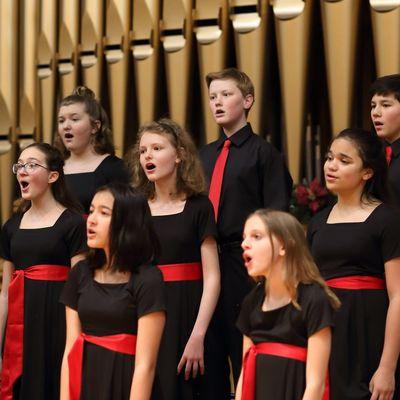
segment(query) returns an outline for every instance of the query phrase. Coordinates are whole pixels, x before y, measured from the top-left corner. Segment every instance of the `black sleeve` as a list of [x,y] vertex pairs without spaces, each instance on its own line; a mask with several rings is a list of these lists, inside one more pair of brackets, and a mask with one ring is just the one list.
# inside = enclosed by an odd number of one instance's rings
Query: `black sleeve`
[[198,204],[197,211],[197,224],[199,241],[201,244],[206,237],[211,236],[216,239],[217,235],[215,219],[214,210],[209,198],[205,196],[201,196],[196,200]]
[[264,290],[263,287],[264,285],[262,283],[258,283],[243,300],[240,311],[239,316],[236,322],[236,326],[243,335],[249,336],[251,329],[251,322],[250,318],[251,314],[254,309],[257,299],[260,294],[259,292]]
[[80,253],[87,251],[86,221],[81,215],[71,212],[69,216],[68,215],[68,220],[65,226],[66,231],[65,238],[66,243],[69,250],[70,258]]
[[133,279],[136,279],[136,287],[135,294],[137,305],[138,318],[153,312],[166,311],[166,298],[164,282],[160,271],[155,265],[142,267],[140,271]]
[[73,268],[72,267],[60,297],[60,302],[65,305],[75,310],[78,308],[79,292],[80,287],[84,273],[88,271],[88,267],[85,261],[80,261]]
[[309,247],[311,250],[313,239],[314,234],[319,230],[326,220],[331,211],[332,207],[325,207],[320,211],[312,217],[307,226],[307,234],[306,236]]
[[104,184],[108,183],[117,182],[123,183],[130,184],[131,180],[131,175],[124,161],[120,158],[113,156],[109,156],[105,163],[103,167],[100,172],[104,178]]
[[267,143],[268,147],[261,148],[260,161],[261,159],[261,167],[263,202],[263,207],[277,210],[288,211],[292,189],[292,179],[286,166],[282,155],[271,145]]
[[315,221],[315,217],[313,217],[309,222],[307,226],[307,230],[306,237],[308,244],[310,250],[312,246],[312,244],[313,237],[315,230],[315,225],[316,225]]
[[381,244],[382,258],[385,262],[395,258],[400,257],[400,213],[388,209],[384,218],[381,219],[383,225],[381,233]]
[[1,230],[0,237],[0,255],[4,260],[11,261],[11,242],[12,230],[13,223],[12,219],[9,219],[3,226]]
[[12,262],[11,247],[12,238],[19,228],[23,214],[15,213],[3,226],[0,233],[0,257],[8,261]]
[[305,321],[308,337],[312,336],[313,334],[326,327],[333,326],[333,312],[334,312],[327,295],[323,288],[318,284],[313,284],[311,285],[305,285],[304,292],[304,298],[301,302],[300,306],[302,307],[303,317]]

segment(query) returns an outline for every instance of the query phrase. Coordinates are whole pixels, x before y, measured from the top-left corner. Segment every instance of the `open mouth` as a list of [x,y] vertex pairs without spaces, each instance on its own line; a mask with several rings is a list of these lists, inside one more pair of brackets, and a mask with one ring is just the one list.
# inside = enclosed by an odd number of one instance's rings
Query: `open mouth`
[[64,137],[66,138],[64,139],[72,139],[74,137],[73,134],[69,133],[65,133]]
[[29,185],[29,182],[25,181],[20,181],[20,185],[23,190],[27,189]]
[[215,115],[220,116],[218,115],[223,115],[224,113],[224,111],[220,109],[218,109],[217,111],[216,109]]
[[243,259],[246,265],[247,264],[250,262],[251,262],[252,258],[252,257],[247,254],[244,253],[243,255]]
[[96,232],[92,229],[87,229],[87,236],[93,236],[95,233]]
[[375,127],[379,127],[383,126],[383,123],[378,121],[374,121],[374,125]]
[[156,167],[153,163],[147,163],[145,166],[146,170],[149,171],[153,171]]

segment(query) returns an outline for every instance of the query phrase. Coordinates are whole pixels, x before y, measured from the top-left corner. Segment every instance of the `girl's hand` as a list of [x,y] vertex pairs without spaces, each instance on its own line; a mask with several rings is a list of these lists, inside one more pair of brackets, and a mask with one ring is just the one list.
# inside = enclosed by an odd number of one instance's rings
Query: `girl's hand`
[[394,371],[386,368],[379,367],[374,374],[371,380],[369,385],[369,389],[371,393],[371,400],[392,400],[395,388],[395,384]]
[[201,374],[204,374],[204,337],[192,333],[186,345],[182,356],[177,368],[177,373],[179,374],[185,365],[184,377],[185,375],[185,380],[188,380],[190,376],[190,372],[192,371],[192,377],[196,379],[199,369]]

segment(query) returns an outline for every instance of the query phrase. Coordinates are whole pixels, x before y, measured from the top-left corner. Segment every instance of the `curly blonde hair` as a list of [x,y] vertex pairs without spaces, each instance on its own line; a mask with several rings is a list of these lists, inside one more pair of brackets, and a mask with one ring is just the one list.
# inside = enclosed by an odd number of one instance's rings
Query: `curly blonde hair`
[[166,118],[148,123],[140,127],[135,144],[126,154],[125,159],[132,172],[133,180],[133,186],[140,190],[146,195],[148,199],[154,199],[155,195],[155,185],[147,179],[146,175],[141,166],[140,161],[140,141],[144,133],[149,132],[161,135],[167,138],[176,150],[181,161],[178,165],[176,186],[177,190],[176,196],[184,195],[187,197],[205,192],[206,188],[204,174],[198,157],[196,148],[189,134],[184,130],[175,122]]

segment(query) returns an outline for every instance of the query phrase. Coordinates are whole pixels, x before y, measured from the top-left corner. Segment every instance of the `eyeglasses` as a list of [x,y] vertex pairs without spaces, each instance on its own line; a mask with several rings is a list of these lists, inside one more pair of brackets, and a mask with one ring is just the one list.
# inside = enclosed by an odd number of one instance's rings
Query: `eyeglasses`
[[24,169],[25,172],[29,174],[34,172],[39,167],[43,168],[47,170],[48,170],[48,168],[44,166],[34,162],[28,162],[24,164],[18,163],[16,163],[12,165],[12,171],[15,175],[16,174],[22,169]]

